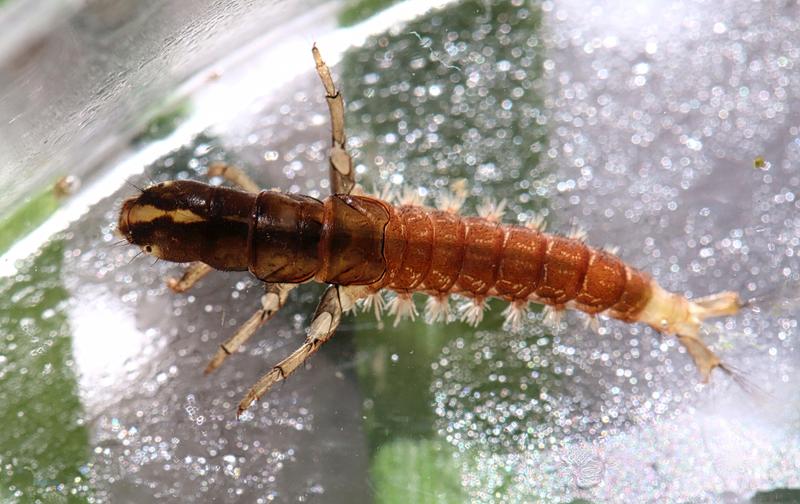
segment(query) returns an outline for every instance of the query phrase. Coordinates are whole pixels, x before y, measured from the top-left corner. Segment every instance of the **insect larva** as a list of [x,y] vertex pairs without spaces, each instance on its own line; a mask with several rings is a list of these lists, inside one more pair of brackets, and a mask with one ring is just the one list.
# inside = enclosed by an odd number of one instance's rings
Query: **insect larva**
[[283,380],[334,334],[343,313],[353,308],[359,298],[379,313],[384,309],[379,293],[389,289],[397,294],[386,308],[398,318],[415,315],[412,293],[429,294],[425,318],[448,320],[448,296],[456,293],[473,301],[461,312],[462,319],[475,324],[480,321],[485,300],[493,296],[510,302],[506,315],[509,325],[518,327],[529,301],[549,305],[555,315],[570,307],[594,316],[601,313],[626,322],[644,322],[660,332],[675,335],[692,357],[705,382],[715,367],[731,372],[701,340],[698,333],[703,319],[737,313],[741,306],[737,293],[725,292],[692,301],[663,289],[648,275],[629,266],[612,253],[587,246],[581,239],[546,234],[534,225],[526,227],[500,224],[500,207],[486,206],[479,217],[464,217],[456,213],[460,197],[450,198],[442,211],[408,204],[395,206],[379,198],[361,195],[345,145],[343,99],[335,88],[328,69],[315,47],[313,53],[327,96],[332,125],[332,147],[329,160],[333,194],[323,201],[307,196],[270,191],[254,192],[255,184],[234,167],[212,167],[212,171],[252,191],[247,192],[190,181],[168,181],[148,188],[123,203],[117,226],[127,240],[159,258],[176,262],[193,262],[182,278],[169,283],[177,291],[186,290],[211,269],[249,271],[267,285],[261,308],[220,349],[205,371],[213,371],[285,304],[289,290],[309,280],[329,284],[312,319],[305,344],[273,368],[252,387],[239,405],[240,414],[279,380]]

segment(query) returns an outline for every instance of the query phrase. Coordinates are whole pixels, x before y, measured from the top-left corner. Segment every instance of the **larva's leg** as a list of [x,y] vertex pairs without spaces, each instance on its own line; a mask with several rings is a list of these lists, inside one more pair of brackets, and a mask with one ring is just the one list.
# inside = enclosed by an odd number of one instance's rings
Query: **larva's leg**
[[725,365],[715,353],[706,346],[699,336],[700,325],[705,319],[737,314],[742,305],[736,292],[727,291],[692,300],[686,300],[689,316],[688,321],[682,324],[675,324],[679,328],[676,332],[679,340],[693,359],[700,373],[703,382],[707,382],[713,369],[718,367],[732,375],[731,368]]
[[[209,178],[217,176],[221,176],[238,187],[248,192],[257,193],[261,190],[244,171],[236,167],[220,162],[216,162],[209,166],[207,174]],[[167,286],[178,294],[187,291],[205,276],[212,271],[212,267],[200,262],[192,262],[185,270],[180,279],[172,277],[167,279]]]
[[251,193],[258,193],[261,189],[244,171],[234,166],[219,162],[215,162],[209,166],[207,174],[209,178],[217,176],[222,177],[241,189]]
[[684,347],[692,358],[697,368],[700,373],[702,382],[706,383],[709,381],[712,370],[722,364],[720,358],[701,340],[697,334],[686,333],[676,335],[680,342]]
[[744,372],[729,364],[721,360],[700,338],[698,334],[678,334],[677,337],[692,358],[701,376],[702,383],[708,383],[710,379],[711,373],[715,368],[718,368],[728,375],[746,392],[754,396],[763,397],[767,395],[760,387],[748,379]]
[[344,127],[344,101],[342,96],[335,86],[329,68],[322,59],[319,50],[314,46],[312,50],[317,72],[326,91],[326,98],[331,118],[332,146],[329,157],[331,192],[335,194],[350,194],[356,186],[354,169],[351,157],[346,150],[346,137]]
[[266,291],[261,300],[263,306],[257,311],[243,324],[236,331],[233,336],[223,343],[205,369],[204,373],[209,374],[219,367],[227,357],[236,351],[263,325],[267,322],[284,306],[290,291],[295,288],[297,284],[267,284]]
[[167,286],[176,293],[181,293],[186,291],[196,284],[196,283],[210,272],[212,268],[204,263],[200,262],[192,262],[184,271],[184,272],[180,278],[171,277],[167,279]]
[[240,403],[237,412],[237,417],[241,415],[252,403],[261,397],[277,382],[284,380],[314,353],[324,343],[329,340],[336,330],[340,322],[343,310],[338,286],[330,286],[324,293],[312,319],[306,340],[303,344],[289,356],[275,366],[252,386]]

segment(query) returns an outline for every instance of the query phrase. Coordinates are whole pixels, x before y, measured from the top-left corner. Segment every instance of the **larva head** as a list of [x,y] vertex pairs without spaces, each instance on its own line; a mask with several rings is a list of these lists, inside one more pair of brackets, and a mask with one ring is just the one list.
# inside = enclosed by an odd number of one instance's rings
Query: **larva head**
[[118,229],[128,242],[161,259],[174,262],[202,261],[217,269],[236,270],[247,269],[247,244],[249,216],[253,201],[253,195],[229,189],[216,187],[192,181],[170,181],[151,186],[138,195],[124,201],[118,221]]
[[718,367],[732,375],[732,368],[722,363],[720,359],[701,339],[701,326],[706,319],[737,314],[743,305],[735,292],[721,292],[707,297],[690,300],[681,295],[666,291],[655,282],[651,281],[651,296],[647,304],[637,316],[636,320],[647,323],[657,331],[675,335],[693,359],[703,381],[707,383],[713,370]]

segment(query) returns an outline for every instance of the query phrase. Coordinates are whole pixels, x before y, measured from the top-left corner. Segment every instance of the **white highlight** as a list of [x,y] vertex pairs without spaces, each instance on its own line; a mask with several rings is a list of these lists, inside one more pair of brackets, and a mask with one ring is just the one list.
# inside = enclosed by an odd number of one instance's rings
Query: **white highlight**
[[369,295],[369,292],[365,286],[355,285],[357,286],[340,286],[338,290],[339,294],[339,298],[343,312],[347,313],[356,309],[356,301]]
[[394,327],[398,326],[400,322],[403,318],[410,318],[413,322],[418,314],[416,307],[412,298],[412,294],[408,293],[398,293],[397,296],[392,298],[388,303],[386,307],[389,315],[395,317]]
[[425,321],[430,324],[441,321],[446,323],[450,321],[450,305],[448,296],[444,295],[440,295],[436,296],[431,296],[426,300],[425,309]]
[[567,234],[566,238],[574,239],[583,242],[587,239],[587,232],[584,228],[577,224],[573,222],[570,232]]
[[543,311],[544,315],[543,322],[544,324],[552,329],[557,331],[560,327],[563,314],[563,310],[557,309],[551,306],[545,305]]
[[95,287],[88,289],[78,289],[74,304],[69,302],[67,310],[72,337],[72,351],[78,373],[82,404],[90,411],[99,411],[118,400],[122,392],[130,387],[136,387],[151,362],[163,348],[166,340],[156,329],[144,331],[139,329],[131,306],[123,303]]
[[416,206],[424,206],[424,199],[416,188],[409,186],[404,186],[401,194],[398,200],[399,205]]
[[440,193],[437,199],[437,206],[439,210],[452,213],[459,213],[466,199],[468,192],[466,188],[467,183],[465,179],[459,179],[450,184],[450,190],[445,190]]
[[508,200],[504,199],[498,202],[492,198],[488,198],[483,200],[483,201],[476,209],[479,216],[488,220],[496,222],[500,222],[503,217]]
[[518,333],[522,330],[522,325],[527,316],[527,311],[528,301],[514,301],[508,305],[502,314],[505,316],[504,329],[509,330],[514,333]]
[[482,321],[484,310],[488,308],[484,299],[478,299],[476,298],[461,305],[458,310],[459,312],[460,320],[475,327]]
[[547,227],[547,223],[543,214],[538,212],[532,214],[527,220],[524,225],[527,228],[535,230],[540,232],[544,232]]
[[271,292],[263,295],[261,299],[262,308],[265,312],[270,313],[277,311],[280,307],[280,297],[275,293]]
[[422,37],[418,32],[414,31],[410,31],[409,33],[417,37],[420,43],[420,46],[429,50],[431,59],[438,62],[443,66],[448,69],[455,70],[462,73],[462,70],[459,66],[448,63],[442,60],[439,54],[439,52],[432,49],[432,42],[430,38],[426,37]]
[[599,317],[595,314],[585,314],[585,319],[584,328],[592,330],[595,334],[600,334],[600,328]]
[[331,314],[327,312],[321,312],[312,322],[308,331],[307,341],[311,342],[326,337],[332,330],[332,326],[333,318]]
[[385,308],[385,303],[382,294],[379,292],[373,292],[365,297],[363,302],[362,309],[365,312],[372,310],[374,313],[379,323]]
[[395,192],[393,187],[390,183],[386,183],[380,191],[375,187],[373,187],[372,195],[376,198],[388,202],[396,200]]

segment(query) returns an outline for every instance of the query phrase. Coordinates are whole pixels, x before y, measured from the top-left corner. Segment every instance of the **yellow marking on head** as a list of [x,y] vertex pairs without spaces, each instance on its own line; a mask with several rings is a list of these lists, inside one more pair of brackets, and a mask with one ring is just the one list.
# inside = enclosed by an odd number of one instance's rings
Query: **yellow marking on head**
[[184,223],[201,222],[205,220],[204,218],[188,210],[178,210],[174,211],[166,212],[173,220],[173,222],[180,223]]
[[135,205],[130,210],[128,216],[128,224],[138,224],[151,222],[159,218],[166,217],[170,218],[173,223],[187,223],[202,222],[206,219],[189,210],[182,209],[166,211],[151,205]]

